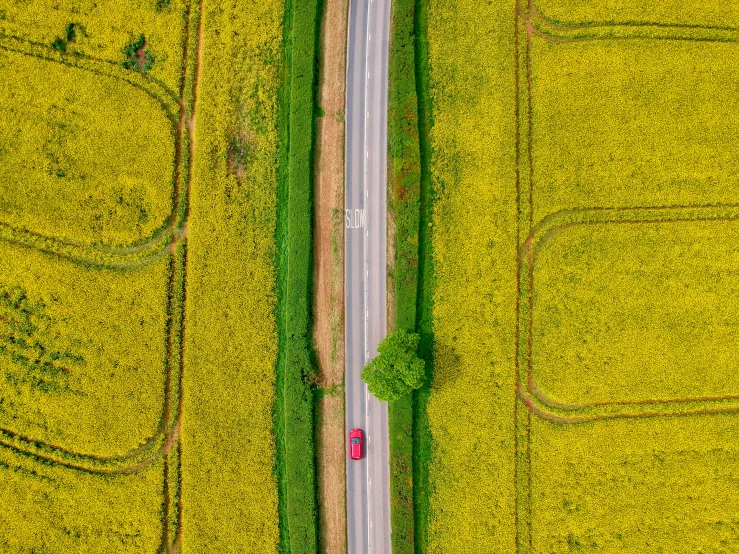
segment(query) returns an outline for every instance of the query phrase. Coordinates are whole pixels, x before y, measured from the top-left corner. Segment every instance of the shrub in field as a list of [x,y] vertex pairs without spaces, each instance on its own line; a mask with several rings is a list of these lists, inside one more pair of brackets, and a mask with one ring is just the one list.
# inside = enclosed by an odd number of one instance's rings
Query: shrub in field
[[0,55],[0,95],[5,99],[0,105],[0,185],[0,221],[15,227],[54,237],[86,243],[125,244],[148,237],[164,224],[172,209],[172,192],[174,185],[175,134],[172,121],[156,100],[144,92],[116,78],[5,50]]
[[126,59],[122,63],[124,68],[133,70],[145,74],[150,71],[154,62],[154,57],[148,48],[148,44],[144,35],[140,35],[139,38],[127,45],[123,51]]
[[410,333],[403,329],[396,329],[378,344],[378,355],[365,366],[361,376],[368,386],[369,391],[380,400],[385,401],[396,400],[409,394],[423,385],[425,380],[425,363],[418,355],[419,334]]

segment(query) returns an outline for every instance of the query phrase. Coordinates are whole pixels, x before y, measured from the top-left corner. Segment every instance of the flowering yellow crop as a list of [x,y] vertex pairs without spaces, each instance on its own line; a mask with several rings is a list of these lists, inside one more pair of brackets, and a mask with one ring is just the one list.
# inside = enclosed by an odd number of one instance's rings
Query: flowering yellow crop
[[148,237],[164,224],[172,210],[175,146],[174,124],[155,98],[121,79],[122,68],[111,77],[60,63],[64,58],[47,61],[18,51],[0,51],[0,122],[0,217],[4,223],[48,236],[86,243],[128,244]]
[[560,23],[570,25],[604,23],[640,23],[677,24],[697,26],[736,26],[739,21],[739,13],[733,5],[728,5],[721,0],[664,0],[652,2],[640,2],[633,0],[606,1],[602,0],[536,0],[535,7],[540,14]]
[[282,2],[238,2],[229,8],[182,0],[57,2],[34,0],[22,3],[0,1],[0,335],[0,552],[129,553],[232,551],[264,553],[276,550],[278,535],[272,411],[276,349],[274,273],[277,172],[277,98],[282,68]]
[[273,432],[273,412],[277,341],[275,315],[275,240],[278,146],[277,94],[282,68],[280,48],[284,4],[277,0],[242,0],[207,12],[204,21],[202,79],[199,91],[188,260],[182,473],[183,515],[183,544],[185,552],[231,552],[263,554],[276,553],[278,538],[277,485],[274,477],[275,443]]
[[67,51],[121,64],[125,47],[143,34],[155,61],[149,74],[167,85],[169,89],[178,93],[181,82],[186,15],[189,4],[188,0],[71,0],[61,2],[54,0],[29,0],[22,2],[3,0],[0,4],[0,32],[5,36],[21,38],[31,42],[51,46],[57,38],[66,40],[68,25],[74,24],[74,38],[67,46]]
[[164,397],[164,378],[166,359],[166,301],[169,263],[165,260],[126,274],[109,270],[92,270],[27,249],[0,242],[0,257],[3,261],[0,276],[0,366],[4,375],[2,386],[3,409],[0,413],[0,426],[32,439],[56,445],[75,452],[101,456],[120,455],[136,448],[156,433]]
[[86,553],[146,554],[159,552],[163,532],[161,523],[163,478],[163,465],[161,461],[137,473],[103,478],[58,467],[54,467],[8,453],[5,449],[0,449],[0,550],[5,554],[23,554],[31,552]]
[[537,553],[582,552],[733,552],[739,540],[733,498],[738,497],[736,436],[739,431],[739,394],[734,347],[737,325],[737,236],[739,221],[736,151],[739,123],[736,87],[737,24],[735,11],[717,2],[627,2],[546,0],[514,6],[459,0],[430,3],[428,26],[433,127],[431,133],[434,186],[433,249],[436,279],[434,297],[434,379],[427,409],[432,438],[428,538],[429,553],[506,552]]

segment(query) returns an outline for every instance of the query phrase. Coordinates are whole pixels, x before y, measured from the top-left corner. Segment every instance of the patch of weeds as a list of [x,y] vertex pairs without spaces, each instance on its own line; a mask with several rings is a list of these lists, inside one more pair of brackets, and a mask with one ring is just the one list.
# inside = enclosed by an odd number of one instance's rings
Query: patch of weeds
[[86,32],[84,26],[73,22],[67,24],[65,30],[64,37],[57,37],[51,44],[52,48],[60,52],[66,52],[69,46],[76,43],[79,33],[86,37]]
[[139,72],[146,75],[150,70],[155,60],[154,56],[148,48],[148,44],[143,33],[134,41],[124,48],[124,54],[126,58],[122,64],[124,68]]
[[73,371],[85,365],[85,361],[81,356],[61,350],[54,349],[50,341],[53,334],[50,329],[53,323],[47,313],[44,303],[31,303],[23,289],[16,287],[7,289],[0,286],[0,359],[4,360],[4,375],[6,384],[22,394],[24,389],[34,389],[44,393],[56,393],[71,392],[69,379]]

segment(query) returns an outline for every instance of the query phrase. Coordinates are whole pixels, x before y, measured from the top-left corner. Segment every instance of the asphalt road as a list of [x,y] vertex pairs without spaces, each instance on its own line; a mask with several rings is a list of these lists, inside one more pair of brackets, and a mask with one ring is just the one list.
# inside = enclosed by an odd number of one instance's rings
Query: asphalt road
[[377,401],[368,391],[360,376],[365,363],[377,354],[376,347],[386,334],[386,222],[388,47],[390,16],[390,0],[350,0],[347,60],[347,74],[345,198],[345,241],[346,421],[347,433],[354,428],[363,429],[365,436],[365,448],[363,460],[350,460],[347,438],[347,525],[349,554],[390,554],[389,452],[387,404]]

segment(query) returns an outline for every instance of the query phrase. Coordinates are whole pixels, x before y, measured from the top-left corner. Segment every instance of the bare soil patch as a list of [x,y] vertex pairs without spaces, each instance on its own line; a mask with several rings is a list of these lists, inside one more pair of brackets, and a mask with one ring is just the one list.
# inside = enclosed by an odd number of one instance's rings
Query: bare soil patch
[[348,0],[326,0],[321,30],[319,93],[319,104],[325,114],[317,122],[317,136],[315,170],[314,316],[313,339],[319,367],[318,384],[325,393],[318,404],[317,421],[318,425],[317,466],[319,490],[319,508],[320,546],[322,553],[346,553],[346,466],[344,392],[344,233],[343,218],[344,196],[344,117]]

